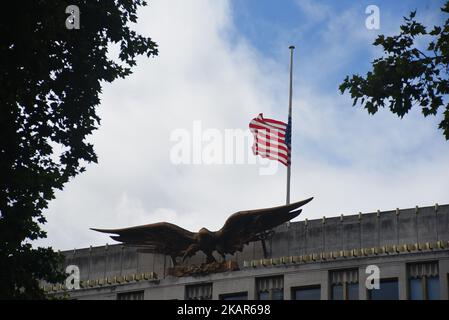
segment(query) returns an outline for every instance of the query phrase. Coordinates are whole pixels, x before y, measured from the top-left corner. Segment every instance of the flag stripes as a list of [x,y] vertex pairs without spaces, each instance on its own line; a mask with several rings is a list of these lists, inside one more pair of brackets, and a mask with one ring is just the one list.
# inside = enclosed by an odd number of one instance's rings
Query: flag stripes
[[291,126],[283,122],[272,119],[263,118],[263,114],[261,113],[249,123],[249,127],[254,136],[254,142],[252,148],[254,154],[273,160],[277,160],[286,166],[290,166],[291,151],[290,143],[286,142],[290,141],[291,133]]

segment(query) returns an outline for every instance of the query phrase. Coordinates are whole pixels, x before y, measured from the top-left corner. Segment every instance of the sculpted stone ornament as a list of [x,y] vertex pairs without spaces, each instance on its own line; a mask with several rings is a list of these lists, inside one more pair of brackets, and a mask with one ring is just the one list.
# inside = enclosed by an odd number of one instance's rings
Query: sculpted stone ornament
[[171,268],[168,268],[168,275],[177,277],[190,276],[196,277],[197,276],[203,276],[212,273],[217,273],[240,270],[237,262],[232,260],[217,262],[205,263],[197,265],[181,265],[175,266]]
[[224,258],[226,254],[233,254],[237,251],[242,251],[244,245],[250,242],[263,239],[267,231],[272,229],[298,216],[303,211],[299,208],[314,199],[310,198],[305,200],[287,205],[269,208],[235,212],[230,216],[220,230],[213,232],[203,227],[197,233],[189,231],[171,223],[163,222],[120,229],[91,229],[100,232],[114,234],[111,238],[128,246],[138,247],[139,252],[155,253],[164,254],[170,256],[175,267],[177,264],[176,257],[182,257],[182,261],[194,255],[201,250],[207,257],[206,264],[217,262],[213,254],[214,250]]

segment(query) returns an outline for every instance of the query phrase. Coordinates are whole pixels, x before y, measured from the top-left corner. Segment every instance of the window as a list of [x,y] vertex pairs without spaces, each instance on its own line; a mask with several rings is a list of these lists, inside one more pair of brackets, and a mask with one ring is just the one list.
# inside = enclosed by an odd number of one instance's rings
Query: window
[[439,292],[440,292],[439,280],[439,276],[431,276],[426,278],[426,283],[427,299],[432,300],[439,300],[440,296]]
[[208,300],[212,299],[212,283],[203,283],[205,284],[201,284],[189,285],[185,287],[185,296],[186,300]]
[[423,300],[422,280],[419,278],[413,278],[409,279],[410,301],[411,300]]
[[276,276],[274,277],[270,277],[256,278],[256,289],[258,296],[258,300],[283,300],[284,282],[283,276]]
[[381,279],[379,285],[380,285],[379,289],[374,289],[368,290],[368,298],[371,300],[398,300],[399,298],[399,294],[398,279]]
[[295,300],[320,300],[321,298],[321,289],[320,285],[316,285],[314,286],[310,286],[293,288],[292,291],[292,299]]
[[330,287],[332,288],[331,293],[331,299],[334,300],[343,300],[343,285],[341,284],[334,284]]
[[359,298],[359,287],[358,282],[354,283],[348,283],[346,284],[347,288],[347,300],[358,300]]
[[144,300],[144,292],[143,290],[141,291],[137,291],[118,293],[117,296],[117,300]]
[[419,263],[408,264],[408,279],[409,299],[414,300],[436,300],[440,299],[440,289],[439,278],[438,261],[433,262]]
[[220,295],[219,299],[222,300],[248,300],[248,293],[246,292],[240,292],[236,293],[224,294]]
[[348,269],[350,270],[346,270],[330,271],[331,296],[331,300],[357,300],[359,299],[358,269]]

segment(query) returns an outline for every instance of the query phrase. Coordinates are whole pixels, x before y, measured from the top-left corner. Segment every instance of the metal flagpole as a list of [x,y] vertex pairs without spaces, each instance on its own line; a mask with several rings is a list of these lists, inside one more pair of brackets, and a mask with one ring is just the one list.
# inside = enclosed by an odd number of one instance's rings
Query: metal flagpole
[[[290,132],[287,134],[291,135],[289,137],[288,145],[290,154],[289,160],[291,160],[291,141],[292,123],[292,87],[293,73],[292,75],[293,67],[293,50],[296,48],[293,45],[289,47],[290,51],[290,72],[289,93],[289,97],[288,118],[288,128]],[[287,186],[286,205],[290,204],[290,189],[291,167],[291,161],[289,162],[287,169]]]
[[[293,66],[293,50],[296,48],[293,45],[289,47],[290,51],[290,73],[289,94],[289,98],[288,121],[288,125],[289,135],[287,143],[290,152],[291,154],[291,137],[292,115],[291,117],[292,111],[292,80],[293,74],[292,76]],[[290,204],[290,186],[291,166],[290,162],[287,167],[287,188],[286,205]],[[269,236],[266,231],[261,239],[264,256],[264,258],[268,258],[268,254],[266,248],[265,239]],[[286,224],[288,229],[290,225],[289,220]],[[286,250],[289,252],[289,249]],[[290,156],[289,159],[290,161]]]

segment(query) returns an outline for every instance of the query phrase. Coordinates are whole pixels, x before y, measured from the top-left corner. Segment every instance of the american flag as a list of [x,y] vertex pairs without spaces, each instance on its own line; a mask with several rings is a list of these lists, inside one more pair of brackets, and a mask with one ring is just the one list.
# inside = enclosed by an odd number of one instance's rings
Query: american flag
[[254,142],[252,148],[254,154],[273,160],[277,160],[286,166],[290,166],[291,152],[291,119],[289,119],[288,124],[283,122],[271,119],[263,118],[263,114],[261,113],[249,123],[249,127],[254,136]]

